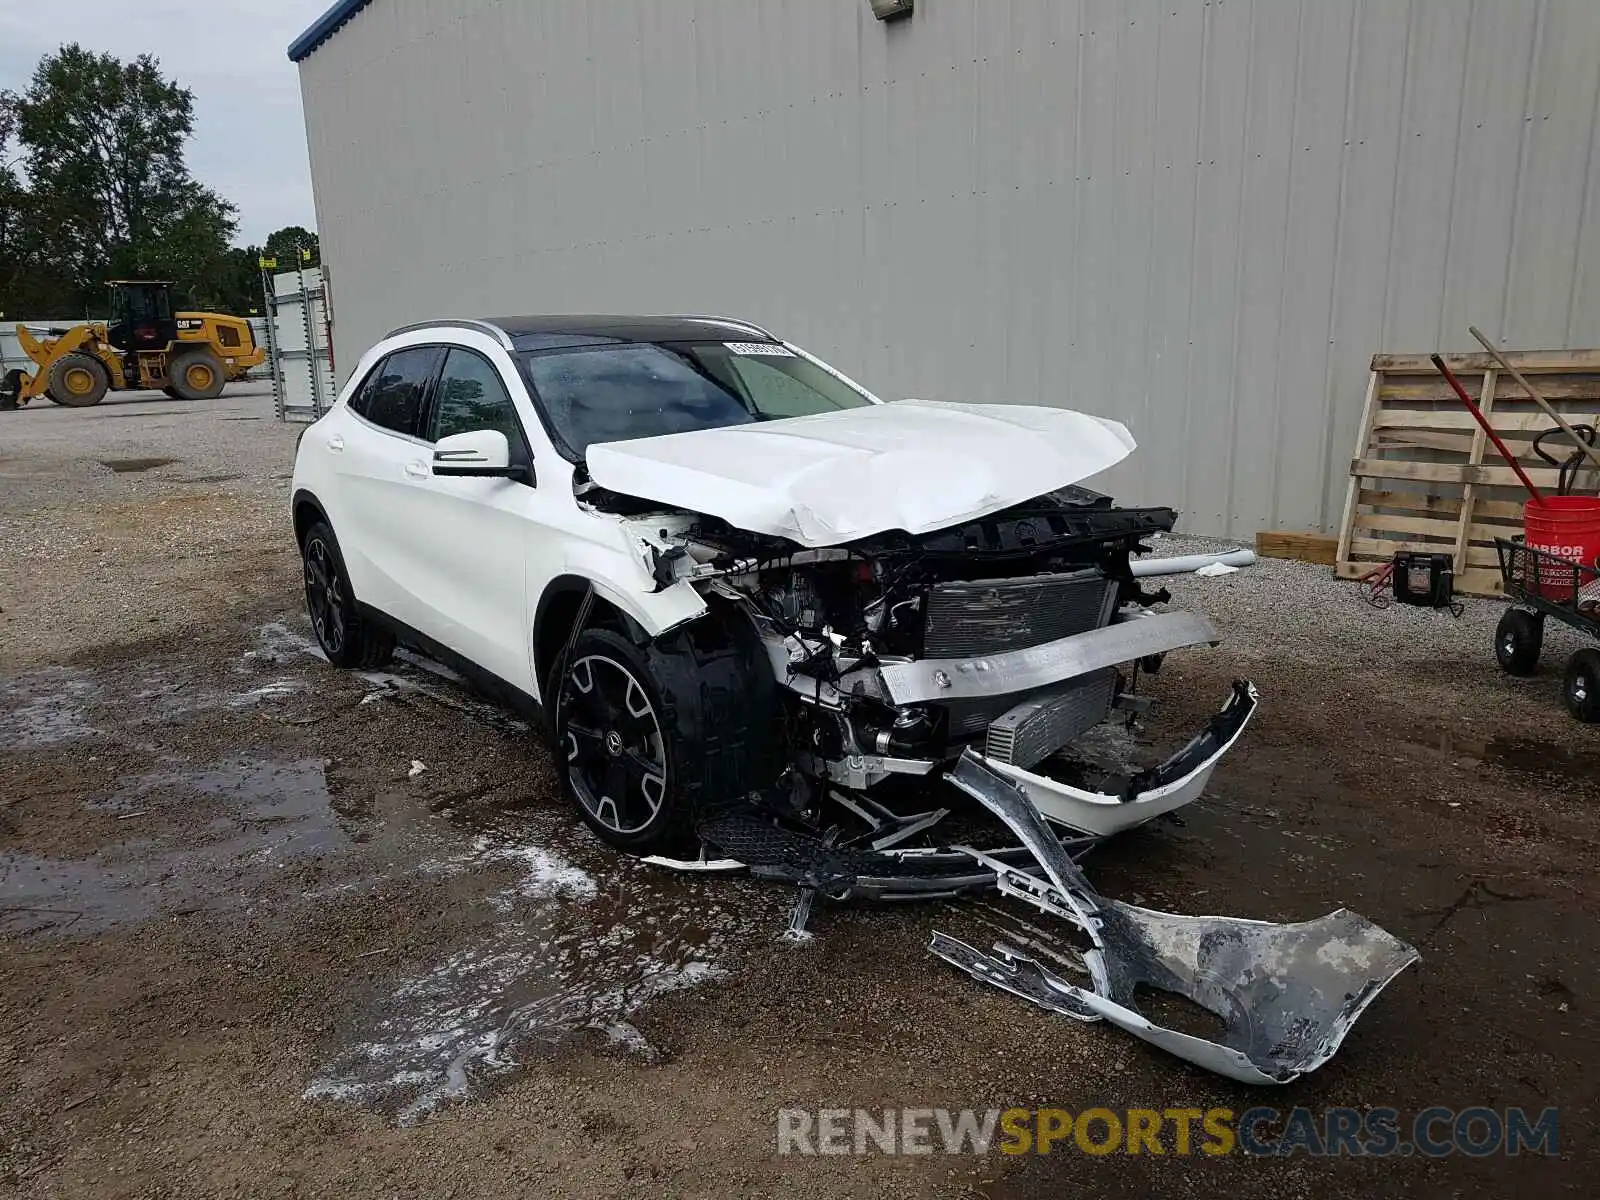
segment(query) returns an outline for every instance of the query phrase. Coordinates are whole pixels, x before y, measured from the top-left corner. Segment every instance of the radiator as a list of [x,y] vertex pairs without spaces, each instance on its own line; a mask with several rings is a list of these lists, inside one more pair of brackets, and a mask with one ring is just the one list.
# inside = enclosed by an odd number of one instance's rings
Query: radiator
[[968,658],[1033,646],[1099,628],[1110,619],[1117,586],[1097,569],[1010,579],[954,582],[935,585],[928,594],[923,658]]

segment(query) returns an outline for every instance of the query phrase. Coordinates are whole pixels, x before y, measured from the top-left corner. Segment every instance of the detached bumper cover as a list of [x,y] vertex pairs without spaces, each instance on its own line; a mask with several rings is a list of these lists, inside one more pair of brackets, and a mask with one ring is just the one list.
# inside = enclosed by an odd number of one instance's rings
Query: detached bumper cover
[[[1312,921],[1283,925],[1224,917],[1192,917],[1145,909],[1100,897],[1021,789],[969,754],[948,777],[1006,822],[1034,855],[1043,880],[974,851],[974,856],[993,868],[1000,890],[1081,927],[1094,944],[1081,958],[1094,987],[1087,989],[1057,977],[1038,962],[1000,944],[992,954],[936,933],[930,950],[967,973],[1060,1014],[1082,1021],[1102,1019],[1189,1062],[1247,1084],[1282,1084],[1315,1069],[1332,1057],[1357,1019],[1385,986],[1420,957],[1414,948],[1359,915],[1342,909]],[[1226,1031],[1220,1043],[1157,1025],[1137,1010],[1138,989],[1153,988],[1184,996],[1222,1019]]]
[[1108,837],[1183,806],[1200,796],[1218,762],[1236,742],[1256,710],[1258,693],[1248,681],[1236,681],[1228,703],[1184,748],[1161,765],[1135,775],[1119,793],[1089,791],[969,751],[970,757],[1020,787],[1034,806],[1048,819],[1091,835]]

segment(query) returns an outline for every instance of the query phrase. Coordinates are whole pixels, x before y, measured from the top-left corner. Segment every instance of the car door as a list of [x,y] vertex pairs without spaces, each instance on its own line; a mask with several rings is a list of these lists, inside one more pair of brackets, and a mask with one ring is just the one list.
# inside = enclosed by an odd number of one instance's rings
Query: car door
[[480,667],[524,690],[529,690],[527,570],[529,539],[537,535],[532,454],[504,376],[488,356],[466,346],[449,346],[429,409],[426,441],[483,429],[497,430],[507,436],[511,464],[529,470],[525,479],[434,476],[407,479],[407,484],[427,500],[417,508],[427,513],[406,531],[419,566],[410,579],[422,631]]
[[395,349],[376,366],[346,406],[350,415],[330,443],[338,476],[335,531],[356,598],[399,621],[417,627],[420,610],[414,598],[418,562],[410,543],[412,526],[427,519],[416,487],[430,476],[431,446],[422,436],[428,395],[445,353],[438,344]]

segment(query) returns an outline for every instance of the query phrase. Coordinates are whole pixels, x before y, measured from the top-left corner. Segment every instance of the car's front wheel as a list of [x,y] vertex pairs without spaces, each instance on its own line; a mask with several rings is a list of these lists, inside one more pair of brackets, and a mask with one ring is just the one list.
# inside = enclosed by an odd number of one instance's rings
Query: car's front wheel
[[304,585],[308,613],[320,647],[330,663],[339,667],[369,669],[380,667],[391,658],[395,644],[393,636],[363,620],[355,604],[342,557],[331,529],[325,522],[317,522],[308,529],[302,542]]
[[731,634],[708,622],[703,629],[640,645],[612,629],[592,628],[578,634],[555,682],[553,722],[556,767],[564,789],[586,824],[607,844],[632,854],[682,853],[692,848],[694,822],[709,804],[723,803],[775,782],[780,768],[771,671]]

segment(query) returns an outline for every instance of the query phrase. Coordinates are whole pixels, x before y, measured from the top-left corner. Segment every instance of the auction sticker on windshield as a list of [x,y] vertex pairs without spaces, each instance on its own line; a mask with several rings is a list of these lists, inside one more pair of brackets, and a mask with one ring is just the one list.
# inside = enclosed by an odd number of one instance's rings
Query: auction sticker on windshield
[[760,356],[793,357],[794,353],[784,346],[770,343],[724,342],[727,349],[735,354],[747,356]]

